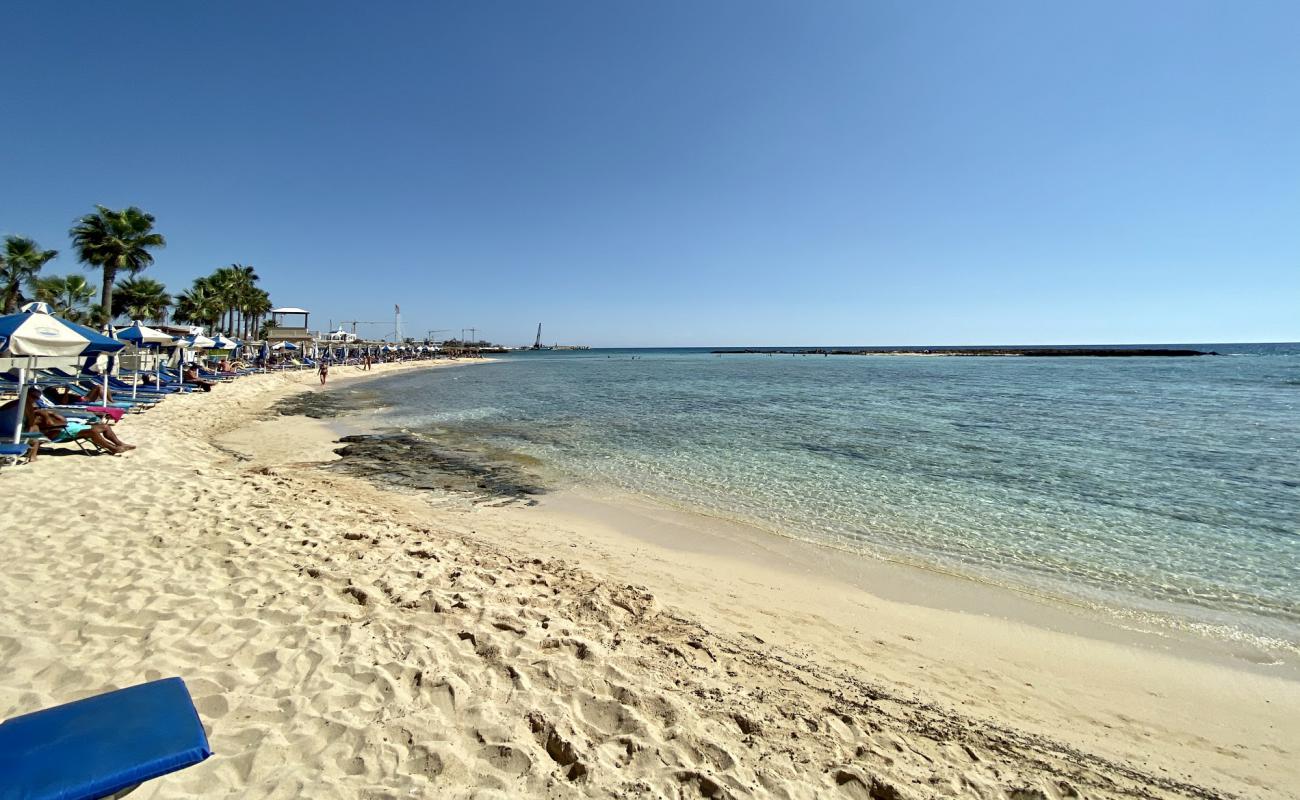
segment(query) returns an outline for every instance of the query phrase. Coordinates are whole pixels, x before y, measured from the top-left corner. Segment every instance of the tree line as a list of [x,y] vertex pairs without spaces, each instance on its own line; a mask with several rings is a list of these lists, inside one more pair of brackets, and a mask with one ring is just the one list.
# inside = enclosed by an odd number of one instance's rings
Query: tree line
[[[79,218],[69,232],[74,254],[86,269],[101,272],[99,302],[95,302],[96,289],[81,274],[42,275],[43,267],[58,256],[58,250],[44,249],[32,239],[16,235],[6,236],[0,249],[0,302],[6,315],[33,300],[50,304],[57,314],[82,324],[103,325],[118,320],[139,320],[150,324],[175,323],[207,326],[210,330],[244,338],[259,335],[272,306],[269,294],[258,286],[259,277],[252,266],[233,263],[194,280],[192,286],[173,298],[162,283],[139,274],[154,263],[154,252],[167,246],[164,236],[154,229],[155,217],[134,206],[117,211],[98,204],[95,211]],[[129,276],[119,282],[121,272]]]

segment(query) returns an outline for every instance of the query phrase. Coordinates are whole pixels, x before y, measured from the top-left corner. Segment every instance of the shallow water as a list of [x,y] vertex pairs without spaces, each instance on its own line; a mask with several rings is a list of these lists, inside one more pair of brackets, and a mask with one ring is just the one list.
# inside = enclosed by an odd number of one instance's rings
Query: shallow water
[[611,487],[755,524],[781,534],[852,550],[925,564],[1214,635],[1294,649],[1300,630],[1300,345],[1204,345],[1230,356],[1193,358],[1001,358],[715,355],[699,349],[522,353],[476,369],[409,373],[373,383],[391,405],[382,420],[464,446],[510,451],[537,462],[552,481]]

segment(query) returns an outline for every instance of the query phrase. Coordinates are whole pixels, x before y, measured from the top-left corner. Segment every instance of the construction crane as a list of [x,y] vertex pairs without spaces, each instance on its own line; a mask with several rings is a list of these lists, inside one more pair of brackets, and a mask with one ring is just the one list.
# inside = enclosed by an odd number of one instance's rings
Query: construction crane
[[357,324],[388,324],[384,321],[378,321],[340,320],[340,326],[348,324],[352,325],[351,332],[355,337],[357,331]]
[[450,332],[452,329],[431,329],[426,332],[427,339],[431,342],[436,340],[435,334],[443,332]]

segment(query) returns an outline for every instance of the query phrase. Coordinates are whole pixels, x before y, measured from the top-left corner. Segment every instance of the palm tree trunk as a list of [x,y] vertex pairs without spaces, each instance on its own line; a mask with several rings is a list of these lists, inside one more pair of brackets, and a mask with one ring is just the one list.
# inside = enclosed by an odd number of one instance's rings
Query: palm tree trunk
[[113,290],[116,274],[116,268],[107,264],[103,265],[101,300],[102,312],[107,319],[111,320],[112,316],[112,302]]

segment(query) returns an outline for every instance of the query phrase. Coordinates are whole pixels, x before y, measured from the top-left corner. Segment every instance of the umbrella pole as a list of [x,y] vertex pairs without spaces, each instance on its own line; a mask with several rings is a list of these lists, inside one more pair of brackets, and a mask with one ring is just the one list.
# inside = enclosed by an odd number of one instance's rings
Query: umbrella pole
[[26,425],[25,410],[25,404],[28,388],[26,383],[27,369],[23,366],[18,372],[19,391],[18,392],[18,422],[15,428],[12,444],[16,444],[20,443],[23,431]]

